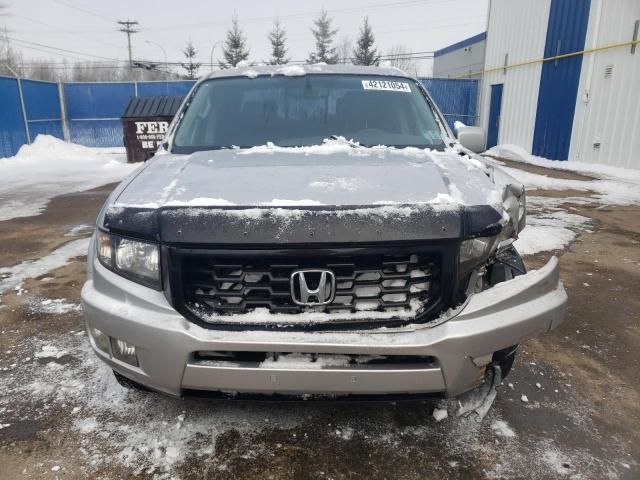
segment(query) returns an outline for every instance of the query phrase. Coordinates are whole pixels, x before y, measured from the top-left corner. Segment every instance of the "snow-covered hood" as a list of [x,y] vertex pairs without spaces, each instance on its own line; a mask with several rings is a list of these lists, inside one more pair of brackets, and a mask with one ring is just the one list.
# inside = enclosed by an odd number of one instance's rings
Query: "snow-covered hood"
[[116,206],[156,208],[169,206],[216,207],[248,206],[259,207],[291,207],[397,205],[414,205],[427,204],[454,207],[458,205],[488,205],[500,208],[501,198],[481,163],[452,151],[440,152],[415,149],[356,148],[348,147],[336,150],[310,147],[306,149],[267,147],[239,150],[223,150],[200,152],[189,155],[161,155],[154,158],[124,189],[114,202]]
[[112,230],[154,237],[169,243],[220,243],[229,244],[367,242],[439,239],[456,239],[478,234],[503,220],[503,188],[484,162],[452,149],[442,152],[412,148],[398,149],[384,147],[368,148],[353,146],[342,141],[312,147],[286,148],[272,146],[199,152],[189,155],[159,154],[119,186],[110,198],[98,223]]

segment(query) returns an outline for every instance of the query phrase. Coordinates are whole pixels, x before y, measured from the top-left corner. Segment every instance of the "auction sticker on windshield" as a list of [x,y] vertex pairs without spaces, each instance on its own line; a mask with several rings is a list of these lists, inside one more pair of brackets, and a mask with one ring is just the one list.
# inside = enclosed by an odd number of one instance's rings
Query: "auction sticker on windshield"
[[405,82],[392,81],[384,80],[362,80],[362,85],[365,90],[377,90],[394,91],[411,93],[411,90],[409,84]]

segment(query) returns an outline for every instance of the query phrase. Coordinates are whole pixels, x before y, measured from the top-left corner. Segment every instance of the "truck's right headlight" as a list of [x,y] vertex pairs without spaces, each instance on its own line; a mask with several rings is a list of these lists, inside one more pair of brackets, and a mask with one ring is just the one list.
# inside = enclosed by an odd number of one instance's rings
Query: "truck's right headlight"
[[160,274],[160,261],[159,246],[155,243],[122,237],[102,231],[98,231],[96,245],[98,259],[107,268],[129,279],[156,289],[161,289]]

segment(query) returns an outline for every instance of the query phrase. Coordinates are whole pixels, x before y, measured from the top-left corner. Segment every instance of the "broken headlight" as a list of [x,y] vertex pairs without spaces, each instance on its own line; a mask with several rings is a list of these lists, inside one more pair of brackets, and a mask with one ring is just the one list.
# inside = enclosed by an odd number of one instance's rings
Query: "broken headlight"
[[465,240],[461,243],[459,258],[459,270],[462,274],[467,273],[475,267],[485,261],[490,255],[494,249],[497,239],[496,237],[478,237]]
[[98,230],[96,242],[97,255],[101,263],[107,268],[131,280],[156,289],[160,289],[160,261],[159,246],[155,243],[127,238]]

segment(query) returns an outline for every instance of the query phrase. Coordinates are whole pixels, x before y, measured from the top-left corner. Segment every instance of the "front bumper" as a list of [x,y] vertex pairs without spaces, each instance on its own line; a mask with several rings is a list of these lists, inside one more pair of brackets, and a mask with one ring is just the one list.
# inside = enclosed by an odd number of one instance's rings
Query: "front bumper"
[[[464,306],[445,322],[433,327],[418,325],[396,329],[346,332],[227,331],[206,329],[186,320],[171,307],[163,294],[127,280],[106,269],[90,256],[90,274],[81,294],[86,324],[113,337],[124,340],[137,347],[139,367],[132,367],[99,350],[91,338],[93,349],[111,368],[141,384],[172,395],[181,395],[185,389],[194,390],[279,394],[321,394],[338,395],[439,393],[455,396],[479,385],[494,352],[518,343],[529,337],[555,328],[563,319],[567,296],[559,278],[558,260],[554,257],[542,268],[498,285],[471,297]],[[349,355],[397,355],[431,357],[430,363],[386,366],[328,366],[319,369],[316,365],[293,364],[287,366],[261,365],[248,366],[236,363],[202,362],[193,355],[200,351],[268,352]]]

